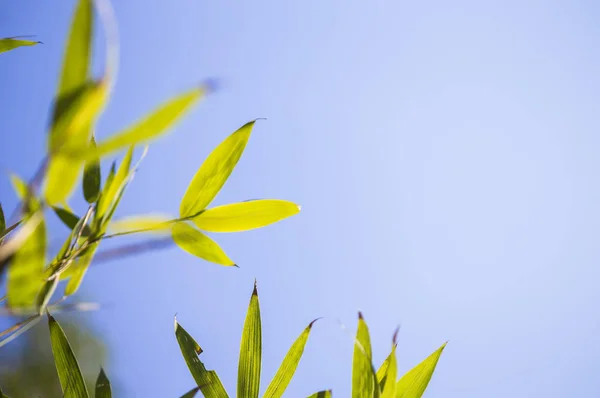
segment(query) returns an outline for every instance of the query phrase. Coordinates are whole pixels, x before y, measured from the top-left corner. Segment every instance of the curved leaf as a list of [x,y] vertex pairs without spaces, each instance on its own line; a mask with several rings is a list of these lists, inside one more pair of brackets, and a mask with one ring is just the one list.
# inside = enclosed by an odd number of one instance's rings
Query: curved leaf
[[37,41],[24,40],[13,38],[4,38],[0,40],[0,53],[6,52],[20,47],[29,46],[33,46],[37,44],[41,44],[41,42]]
[[198,387],[196,387],[187,392],[179,398],[194,398],[197,394],[198,391],[200,391],[200,388]]
[[311,395],[307,398],[331,398],[332,396],[332,390],[324,390]]
[[197,227],[203,230],[211,232],[239,232],[263,227],[274,223],[296,214],[300,211],[300,206],[288,201],[272,199],[264,199],[260,200],[254,200],[220,206],[205,210],[192,220]]
[[63,393],[65,398],[84,398],[89,396],[85,382],[80,370],[79,365],[64,332],[56,320],[50,315],[48,315],[51,344],[57,371]]
[[262,345],[261,317],[256,282],[255,283],[244,325],[242,334],[238,370],[238,376],[237,397],[258,398],[260,385]]
[[172,229],[172,236],[175,243],[185,251],[207,261],[227,266],[235,266],[235,264],[220,247],[219,245],[210,238],[198,230],[185,223],[176,223]]
[[353,358],[352,381],[352,398],[372,398],[374,390],[374,381],[372,369],[372,353],[369,333],[367,325],[361,313],[359,313],[358,327],[355,341]]
[[421,398],[425,391],[436,367],[439,359],[447,343],[444,344],[418,365],[405,374],[397,383],[396,388],[396,398]]
[[309,324],[293,344],[288,352],[276,374],[267,389],[264,395],[265,398],[277,398],[281,397],[289,384],[295,372],[303,354],[305,346],[309,336],[312,326],[316,320]]
[[71,268],[70,278],[65,289],[64,295],[69,296],[75,294],[79,288],[87,270],[91,264],[99,243],[96,242],[91,244],[82,256],[75,261]]
[[215,197],[223,186],[235,167],[241,156],[246,146],[255,122],[253,121],[246,124],[237,130],[217,146],[207,158],[194,176],[185,193],[180,205],[180,217],[187,217],[195,215],[206,208]]
[[112,394],[110,382],[103,369],[101,368],[100,372],[97,379],[95,387],[95,398],[111,398]]
[[[87,162],[84,168],[83,181],[82,185],[84,197],[87,202],[91,204],[97,201],[100,193],[101,185],[101,171],[99,158],[96,156]],[[93,136],[90,143],[90,148],[95,151],[96,148],[96,144]]]
[[178,323],[176,317],[174,321],[175,330],[175,334],[181,351],[185,361],[193,377],[203,394],[207,398],[227,398],[228,396],[222,384],[215,371],[208,371],[198,356],[203,352],[198,344]]
[[99,219],[102,218],[104,222],[106,221],[105,217],[116,200],[119,195],[119,192],[123,190],[125,184],[130,171],[130,170],[134,147],[132,145],[127,152],[122,162],[114,176],[109,183],[107,182],[99,199],[96,211],[96,215]]

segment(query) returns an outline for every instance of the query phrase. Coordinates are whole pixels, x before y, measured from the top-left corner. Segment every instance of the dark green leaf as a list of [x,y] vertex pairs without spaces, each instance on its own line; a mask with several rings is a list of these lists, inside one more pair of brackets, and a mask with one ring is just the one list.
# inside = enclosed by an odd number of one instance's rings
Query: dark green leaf
[[6,225],[5,218],[3,210],[1,203],[0,204],[0,233],[4,231],[6,229]]
[[[95,203],[98,199],[100,193],[101,183],[101,171],[99,158],[95,157],[86,163],[84,170],[83,179],[83,191],[85,200],[89,203]],[[96,148],[96,144],[94,138],[92,137],[90,145],[91,148]]]
[[259,394],[261,368],[262,338],[260,308],[257,291],[256,281],[254,287],[244,325],[241,342],[238,370],[238,382],[237,397],[257,398]]
[[85,398],[89,396],[86,385],[76,358],[64,332],[56,320],[50,315],[48,315],[51,344],[57,371],[62,390],[65,398]]
[[110,382],[105,373],[103,369],[101,368],[100,372],[97,379],[95,389],[95,398],[111,398],[112,395]]
[[200,391],[200,389],[199,387],[195,387],[180,397],[183,398],[194,398],[197,394],[198,391]]
[[311,395],[307,398],[331,398],[332,396],[332,391],[330,390],[324,390],[326,391],[321,391]]
[[[78,224],[80,220],[80,218],[68,210],[57,206],[53,206],[52,208],[61,221],[71,230],[74,230]],[[82,236],[86,237],[90,235],[91,231],[88,225],[83,225]]]

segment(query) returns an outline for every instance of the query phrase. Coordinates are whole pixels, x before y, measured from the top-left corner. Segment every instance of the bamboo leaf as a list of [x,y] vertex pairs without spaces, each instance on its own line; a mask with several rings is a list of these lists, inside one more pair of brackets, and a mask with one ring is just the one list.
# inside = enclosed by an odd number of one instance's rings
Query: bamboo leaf
[[206,208],[212,201],[221,189],[232,172],[240,158],[246,146],[255,122],[253,121],[246,124],[234,132],[214,149],[196,173],[188,187],[180,205],[180,217],[187,217],[195,215]]
[[4,393],[3,392],[0,388],[0,398],[10,398],[9,396]]
[[358,326],[354,348],[352,376],[352,398],[372,398],[374,393],[374,379],[372,373],[372,353],[369,333],[367,325],[361,313],[359,312]]
[[392,351],[386,359],[385,363],[387,364],[385,367],[385,371],[382,375],[378,370],[377,375],[377,379],[381,393],[381,398],[396,398],[396,383],[397,371],[396,348],[395,342],[392,347]]
[[254,200],[220,206],[208,209],[202,212],[196,217],[193,220],[197,227],[208,232],[240,232],[263,227],[274,223],[294,215],[300,211],[300,206],[288,201],[271,199],[263,199],[261,200]]
[[331,398],[332,396],[332,390],[324,390],[311,395],[307,398]]
[[235,266],[235,264],[220,247],[219,245],[210,238],[195,228],[185,223],[176,223],[172,229],[172,236],[175,243],[185,251],[207,261],[227,266]]
[[50,315],[48,315],[51,344],[57,371],[63,393],[65,398],[84,398],[89,396],[85,382],[80,370],[79,365],[66,336],[57,321]]
[[174,324],[176,338],[185,361],[193,377],[205,398],[227,398],[228,396],[220,380],[215,371],[211,370],[206,370],[205,366],[199,358],[202,350],[196,341],[178,323],[175,317]]
[[106,184],[99,200],[96,212],[98,217],[106,220],[105,217],[115,201],[119,193],[123,188],[130,171],[130,170],[134,147],[130,147],[117,171],[111,180],[110,184]]
[[92,260],[94,256],[98,246],[98,242],[91,244],[84,254],[78,259],[72,267],[71,276],[68,282],[64,292],[65,296],[69,296],[75,294],[79,288],[87,270],[91,264]]
[[425,391],[437,365],[439,359],[447,343],[444,344],[418,365],[405,374],[397,383],[396,388],[396,398],[421,398]]
[[237,397],[257,398],[259,394],[261,366],[262,344],[261,319],[260,310],[256,282],[255,283],[244,325],[241,340],[238,370],[238,380]]
[[2,38],[0,41],[0,53],[6,52],[20,47],[29,46],[33,46],[42,43],[38,41],[23,40],[14,38]]
[[112,396],[111,387],[110,382],[103,369],[101,368],[100,372],[97,379],[95,387],[95,398],[111,398]]
[[[101,183],[101,170],[99,157],[96,156],[87,162],[84,168],[83,181],[83,191],[85,200],[89,203],[95,203],[98,199],[100,193]],[[93,136],[90,143],[90,148],[95,151],[96,148],[96,144]]]
[[[79,217],[68,210],[57,206],[53,206],[52,208],[58,217],[70,230],[74,230],[77,226],[80,221]],[[82,236],[86,237],[91,235],[91,231],[88,225],[83,225]]]
[[51,298],[55,291],[59,281],[59,277],[53,277],[46,281],[43,286],[38,295],[37,302],[38,311],[39,315],[43,315]]
[[197,394],[198,391],[200,391],[200,389],[199,387],[195,387],[180,397],[181,398],[194,398]]
[[6,227],[6,223],[3,209],[1,203],[0,204],[0,233],[5,231]]
[[111,233],[123,234],[131,232],[169,232],[173,225],[173,217],[165,215],[155,214],[148,214],[150,215],[132,216],[114,221],[109,224],[108,229]]
[[309,324],[293,344],[288,352],[276,374],[269,385],[264,396],[266,398],[278,398],[282,396],[290,382],[297,368],[303,354],[306,343],[315,320]]

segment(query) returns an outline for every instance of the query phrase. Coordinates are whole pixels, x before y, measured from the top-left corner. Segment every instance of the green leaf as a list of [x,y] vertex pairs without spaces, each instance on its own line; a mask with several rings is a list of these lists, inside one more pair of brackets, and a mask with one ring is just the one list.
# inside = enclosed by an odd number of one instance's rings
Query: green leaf
[[8,395],[4,394],[2,390],[0,388],[0,398],[10,398]]
[[56,320],[50,315],[48,315],[51,344],[57,371],[63,393],[65,398],[84,398],[89,396],[85,382],[80,370],[79,365],[64,332]]
[[6,228],[6,223],[3,209],[1,203],[0,204],[0,232],[3,232]]
[[147,214],[149,215],[132,216],[117,220],[110,223],[107,229],[112,233],[124,234],[131,232],[169,232],[173,226],[173,217],[157,214]]
[[96,214],[98,218],[102,218],[106,221],[105,217],[107,213],[112,206],[118,196],[119,192],[123,189],[130,171],[130,170],[134,147],[130,147],[116,173],[109,183],[105,185],[97,206]]
[[24,307],[31,308],[35,306],[38,293],[44,284],[44,275],[46,244],[46,231],[45,224],[42,219],[32,232],[15,252],[10,263],[7,274],[7,303],[9,307],[14,308]]
[[29,195],[29,189],[27,183],[22,179],[18,176],[14,174],[11,174],[10,177],[11,183],[15,192],[17,196],[20,200],[25,200]]
[[37,302],[37,306],[39,314],[41,315],[45,312],[47,305],[55,291],[59,281],[59,279],[57,276],[51,278],[45,282],[43,286],[38,295]]
[[205,365],[200,361],[199,356],[202,352],[202,350],[196,341],[178,323],[175,317],[174,325],[176,338],[185,361],[193,377],[205,398],[227,398],[228,396],[220,380],[215,371],[211,370],[206,370]]
[[172,236],[175,243],[185,251],[207,261],[227,266],[235,266],[235,264],[225,253],[216,242],[198,230],[185,223],[176,223],[172,229]]
[[0,40],[0,53],[6,52],[20,47],[29,46],[33,46],[42,43],[38,41],[23,40],[12,38],[4,38]]
[[79,288],[87,270],[91,264],[92,261],[98,246],[99,242],[96,242],[91,244],[82,256],[72,265],[71,276],[68,282],[64,292],[65,296],[69,296],[75,294]]
[[95,398],[111,398],[112,395],[110,382],[105,373],[103,369],[101,368],[100,372],[97,379],[95,387]]
[[374,381],[372,369],[372,353],[369,333],[367,325],[361,313],[359,315],[358,326],[354,348],[352,376],[352,398],[372,398],[374,393]]
[[[79,222],[80,222],[80,218],[68,210],[57,206],[53,206],[52,208],[57,216],[70,230],[74,230]],[[82,236],[86,237],[91,235],[91,231],[88,225],[84,225],[83,228]]]
[[246,146],[255,122],[253,121],[246,124],[233,133],[221,143],[217,147],[207,158],[196,173],[186,191],[180,205],[180,217],[187,217],[195,215],[206,208],[212,201],[223,186],[235,167],[241,156]]
[[[377,380],[379,384],[379,387],[382,392],[381,394],[381,398],[396,398],[396,384],[397,370],[396,349],[396,345],[394,341],[391,352],[386,359],[383,366],[377,373]],[[383,368],[385,370],[382,372]]]
[[332,390],[324,390],[311,395],[307,398],[331,398],[332,396]]
[[261,319],[260,310],[256,282],[255,283],[244,325],[242,334],[239,359],[238,372],[238,376],[237,397],[257,398],[259,394],[261,366],[262,344]]
[[[101,183],[101,171],[99,158],[95,157],[86,163],[83,176],[83,191],[85,200],[89,203],[95,203],[98,199],[100,193]],[[90,143],[90,148],[95,150],[96,146],[93,136]]]
[[87,154],[86,156],[96,155],[101,157],[129,146],[147,142],[161,135],[167,131],[203,96],[206,91],[204,87],[200,87],[181,94],[169,100],[160,106],[144,118],[133,125],[103,141],[98,143],[97,149]]
[[263,227],[274,223],[296,214],[300,211],[300,206],[288,201],[271,199],[265,199],[261,200],[254,200],[214,207],[201,212],[199,216],[192,218],[197,227],[203,230],[211,232],[240,232]]
[[293,344],[288,352],[276,374],[269,385],[265,393],[264,398],[277,398],[281,397],[289,384],[297,368],[303,354],[305,346],[309,336],[312,326],[316,320],[309,324]]
[[444,344],[418,365],[405,374],[397,383],[396,388],[396,398],[420,398],[424,393],[437,365],[439,359],[447,343]]
[[198,391],[200,391],[200,389],[199,387],[195,387],[180,397],[183,398],[194,398],[197,394]]

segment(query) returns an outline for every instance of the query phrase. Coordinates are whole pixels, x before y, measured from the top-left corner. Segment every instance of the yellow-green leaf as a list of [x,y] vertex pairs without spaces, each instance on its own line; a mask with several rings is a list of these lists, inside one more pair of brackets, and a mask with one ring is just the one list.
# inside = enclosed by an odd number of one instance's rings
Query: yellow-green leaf
[[50,335],[52,350],[59,379],[64,398],[84,398],[89,396],[85,382],[80,370],[79,365],[66,336],[57,321],[50,315],[48,315],[49,323]]
[[309,324],[293,344],[288,352],[276,374],[269,385],[264,395],[264,398],[277,398],[281,397],[289,384],[297,368],[303,354],[305,346],[309,336],[312,326],[316,320]]
[[35,307],[37,295],[44,284],[44,275],[46,244],[46,231],[45,224],[42,219],[37,225],[30,235],[26,238],[22,244],[15,252],[10,263],[7,274],[7,303],[9,307],[14,308],[24,307],[31,308]]
[[369,333],[367,325],[361,313],[359,313],[358,326],[354,348],[352,376],[352,398],[373,398],[374,390],[374,380],[372,368],[372,352]]
[[386,359],[383,366],[377,373],[377,379],[381,393],[381,398],[395,398],[396,394],[397,361],[396,358],[396,344],[394,343],[392,347],[392,351]]
[[206,208],[218,193],[232,172],[240,158],[246,146],[255,122],[253,121],[246,124],[234,132],[214,149],[196,173],[188,187],[180,205],[180,217],[187,217],[195,215]]
[[332,390],[324,390],[311,395],[307,398],[331,398],[332,396]]
[[42,315],[46,309],[47,305],[55,291],[59,281],[59,277],[53,277],[46,281],[38,295],[37,302],[37,306],[39,314]]
[[176,338],[185,361],[193,377],[205,398],[227,398],[228,396],[216,372],[212,370],[208,371],[205,366],[199,358],[202,350],[196,341],[178,323],[175,318],[174,325]]
[[418,365],[405,374],[397,383],[396,390],[396,398],[421,398],[425,391],[437,365],[439,359],[447,343],[444,344]]
[[12,38],[4,38],[0,40],[0,53],[6,52],[20,47],[29,46],[33,46],[37,44],[41,44],[41,42],[37,41],[24,40],[20,39]]
[[117,233],[122,234],[132,232],[169,232],[173,226],[173,217],[157,214],[147,214],[149,215],[132,216],[113,221],[109,224],[108,229],[111,233]]
[[261,317],[256,282],[255,283],[244,325],[241,340],[238,370],[238,374],[237,397],[258,398],[260,385],[262,345]]
[[288,201],[272,199],[264,199],[260,200],[254,200],[220,206],[208,209],[204,211],[192,220],[200,229],[211,232],[239,232],[263,227],[274,223],[296,214],[300,211],[300,206]]
[[99,242],[96,242],[91,244],[82,256],[76,260],[74,264],[70,267],[72,268],[70,275],[71,275],[64,292],[65,296],[69,296],[75,294],[79,288],[87,270],[91,264],[92,261],[98,246]]
[[97,379],[95,387],[95,398],[111,398],[112,396],[111,387],[110,382],[103,369],[101,368],[100,372]]
[[22,179],[18,176],[14,174],[10,174],[10,180],[14,190],[17,196],[20,200],[25,200],[29,194],[29,189],[27,183]]
[[[83,180],[83,191],[85,200],[89,203],[95,203],[98,199],[100,193],[101,183],[101,171],[99,158],[96,156],[86,162],[84,169]],[[93,136],[90,143],[90,147],[95,151],[96,145]]]
[[200,87],[181,94],[167,101],[144,118],[133,125],[103,141],[98,143],[97,149],[86,155],[88,156],[96,155],[101,157],[129,146],[147,142],[165,133],[203,96],[206,91],[204,87]]
[[[130,147],[116,173],[109,183],[107,182],[99,199],[96,212],[96,216],[99,218],[104,218],[118,196],[119,192],[123,189],[130,171],[130,170],[134,147]],[[102,222],[106,222],[105,218]]]
[[176,223],[172,229],[172,236],[175,243],[185,251],[207,261],[227,266],[234,266],[235,264],[220,247],[217,243],[197,229],[185,223]]
[[[71,230],[75,228],[80,221],[79,217],[68,210],[57,206],[53,206],[52,208],[61,221]],[[82,227],[83,229],[82,236],[86,237],[90,235],[91,231],[88,225],[83,225]]]

